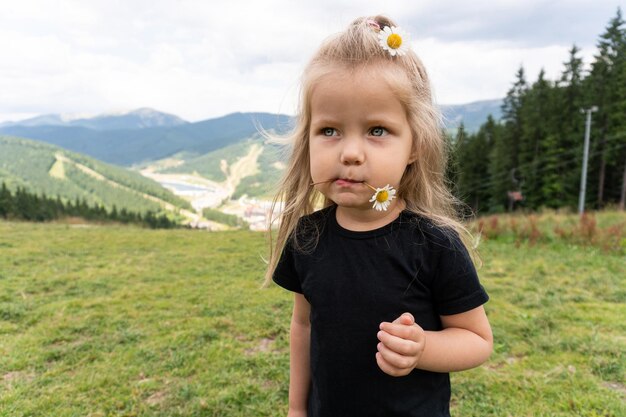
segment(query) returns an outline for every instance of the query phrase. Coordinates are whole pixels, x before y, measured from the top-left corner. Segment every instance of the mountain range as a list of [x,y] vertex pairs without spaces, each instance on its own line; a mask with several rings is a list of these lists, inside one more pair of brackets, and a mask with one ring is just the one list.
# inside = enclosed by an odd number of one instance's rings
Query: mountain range
[[[259,127],[268,131],[282,132],[288,127],[291,119],[287,116],[264,113],[234,113],[221,117],[198,122],[140,128],[110,129],[99,129],[70,125],[27,125],[17,124],[0,127],[1,134],[38,140],[93,157],[102,161],[122,166],[130,166],[161,159],[182,153],[187,157],[196,157],[248,138],[258,133]],[[108,121],[115,126],[121,124],[114,118]]]
[[[129,112],[109,113],[88,117],[76,117],[71,115],[55,114],[42,115],[14,122],[10,121],[0,123],[0,129],[15,126],[31,127],[40,126],[63,126],[67,127],[76,126],[100,130],[137,129],[156,127],[169,127],[178,126],[191,123],[175,115],[169,114],[148,108],[142,108]],[[490,113],[495,119],[500,119],[502,99],[494,99],[473,102],[465,104],[453,105],[442,105],[441,110],[444,116],[444,123],[448,129],[455,129],[462,120],[466,130],[473,132],[477,130]]]
[[[57,195],[66,200],[80,198],[110,208],[114,205],[136,211],[161,209],[171,213],[184,213],[189,219],[194,208],[199,216],[203,207],[219,207],[241,196],[268,198],[284,169],[285,153],[280,147],[269,143],[260,132],[279,134],[290,130],[294,121],[292,116],[264,113],[233,113],[225,116],[192,123],[173,115],[145,108],[122,114],[106,114],[93,117],[71,118],[54,113],[16,122],[6,122],[0,125],[0,182],[6,181],[10,188],[21,186],[38,193]],[[501,100],[491,100],[455,106],[441,106],[448,132],[453,133],[461,121],[467,131],[476,131],[490,114],[499,119]],[[163,187],[172,181],[189,190],[199,186],[214,190],[207,201],[207,194],[183,199]]]

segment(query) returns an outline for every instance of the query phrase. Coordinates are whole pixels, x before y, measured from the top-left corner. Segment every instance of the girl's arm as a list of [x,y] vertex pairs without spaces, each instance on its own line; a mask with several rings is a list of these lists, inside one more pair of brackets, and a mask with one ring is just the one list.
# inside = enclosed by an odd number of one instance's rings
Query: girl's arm
[[444,329],[440,331],[425,331],[415,323],[412,315],[408,313],[402,315],[392,323],[384,322],[380,325],[381,331],[377,334],[380,341],[376,357],[379,367],[385,372],[394,376],[400,376],[407,375],[414,368],[437,372],[448,372],[459,371],[475,367],[486,361],[492,352],[493,340],[491,329],[484,308],[481,306],[469,311],[454,315],[440,316]]
[[289,412],[288,417],[305,417],[307,414],[307,402],[310,384],[310,305],[302,294],[295,293],[293,313],[290,330],[290,374],[289,397]]
[[492,353],[493,345],[493,338],[491,328],[485,313],[484,308],[481,306],[464,313],[440,317],[444,328],[442,331],[426,331],[424,350],[417,365],[417,368],[437,372],[449,372],[460,371],[476,367],[485,362]]

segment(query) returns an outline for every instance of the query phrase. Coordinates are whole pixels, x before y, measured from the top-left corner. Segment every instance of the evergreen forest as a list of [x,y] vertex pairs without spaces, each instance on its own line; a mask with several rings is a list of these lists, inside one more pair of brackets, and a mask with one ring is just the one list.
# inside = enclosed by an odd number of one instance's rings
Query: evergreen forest
[[502,105],[502,119],[497,121],[490,116],[477,132],[470,134],[461,125],[454,137],[450,138],[451,150],[449,170],[447,174],[457,196],[465,202],[475,214],[493,213],[521,208],[533,211],[543,208],[568,208],[575,210],[579,203],[583,162],[586,113],[591,112],[590,140],[588,155],[585,208],[595,210],[616,206],[624,211],[626,184],[626,29],[620,8],[597,40],[597,51],[589,69],[585,71],[579,48],[573,44],[559,79],[549,80],[542,69],[535,81],[527,80],[524,68],[520,67]]
[[64,202],[59,196],[55,198],[47,197],[44,192],[39,196],[29,192],[19,186],[13,194],[3,181],[0,190],[0,219],[35,221],[40,222],[75,217],[95,222],[133,224],[151,228],[172,228],[179,227],[177,223],[172,221],[164,214],[158,215],[150,210],[143,214],[127,210],[123,207],[119,212],[115,204],[110,211],[100,204],[89,205],[85,199],[81,200],[77,198],[74,202],[70,201]]

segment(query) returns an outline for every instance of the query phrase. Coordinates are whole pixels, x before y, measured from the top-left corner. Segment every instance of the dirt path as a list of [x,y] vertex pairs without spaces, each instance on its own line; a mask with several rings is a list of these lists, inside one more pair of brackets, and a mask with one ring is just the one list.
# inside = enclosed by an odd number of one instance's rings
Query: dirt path
[[235,191],[237,187],[243,178],[257,174],[259,171],[257,162],[264,149],[260,144],[253,144],[250,148],[248,154],[240,158],[228,168],[227,172],[229,173],[225,182],[226,185],[231,191],[229,198]]

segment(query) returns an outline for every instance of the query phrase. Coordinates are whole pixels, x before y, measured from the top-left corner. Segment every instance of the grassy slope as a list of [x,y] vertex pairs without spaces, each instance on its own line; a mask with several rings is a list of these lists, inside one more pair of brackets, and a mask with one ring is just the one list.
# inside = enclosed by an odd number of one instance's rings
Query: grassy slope
[[[38,194],[44,192],[49,196],[61,195],[63,199],[85,198],[90,204],[96,203],[105,205],[109,209],[115,204],[118,210],[123,207],[136,211],[159,210],[160,204],[142,198],[138,193],[143,193],[157,197],[176,206],[191,209],[190,204],[162,187],[157,183],[136,173],[123,168],[104,163],[88,157],[45,143],[31,140],[0,135],[0,182],[5,181],[11,189],[21,186]],[[115,182],[136,191],[132,192],[124,188],[116,188],[85,173],[72,164],[63,163],[66,179],[62,180],[51,176],[47,173],[56,161],[55,155],[57,152],[77,163],[81,164]]]
[[253,144],[262,144],[264,149],[258,159],[258,174],[242,178],[232,198],[236,199],[245,194],[249,197],[266,198],[271,199],[275,191],[274,187],[279,181],[282,171],[274,165],[285,158],[278,146],[268,144],[257,138],[236,143],[198,157],[193,158],[178,166],[157,171],[163,173],[196,173],[211,180],[220,182],[225,181],[226,177],[220,168],[220,160],[225,159],[230,167],[239,159],[247,154]]
[[204,177],[213,181],[220,182],[225,181],[226,177],[220,168],[220,160],[225,159],[230,166],[240,157],[247,153],[253,141],[247,140],[230,145],[208,153],[201,156],[186,160],[185,163],[178,166],[157,171],[160,173],[196,173]]
[[[126,227],[71,227],[63,225],[0,222],[0,416],[106,416],[260,416],[285,414],[288,388],[288,330],[292,297],[280,288],[258,289],[263,268],[259,255],[265,253],[263,234],[242,231],[211,233],[184,230],[157,231]],[[492,359],[482,368],[453,375],[453,414],[461,416],[626,416],[625,358],[626,346],[626,266],[622,256],[604,254],[594,247],[580,247],[559,243],[516,246],[505,238],[485,241],[481,249],[485,265],[479,272],[492,300],[486,305],[497,343]]]

